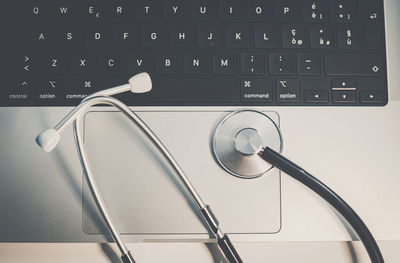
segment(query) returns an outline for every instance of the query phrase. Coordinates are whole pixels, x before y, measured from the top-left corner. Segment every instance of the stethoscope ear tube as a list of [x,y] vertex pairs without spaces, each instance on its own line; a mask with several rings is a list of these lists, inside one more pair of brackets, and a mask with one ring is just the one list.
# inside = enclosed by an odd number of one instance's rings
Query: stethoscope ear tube
[[383,263],[384,259],[375,239],[374,238],[368,228],[362,220],[352,208],[337,194],[327,186],[309,173],[277,152],[267,147],[259,154],[263,159],[293,178],[305,185],[324,199],[342,215],[352,227],[359,237],[367,251],[372,263]]

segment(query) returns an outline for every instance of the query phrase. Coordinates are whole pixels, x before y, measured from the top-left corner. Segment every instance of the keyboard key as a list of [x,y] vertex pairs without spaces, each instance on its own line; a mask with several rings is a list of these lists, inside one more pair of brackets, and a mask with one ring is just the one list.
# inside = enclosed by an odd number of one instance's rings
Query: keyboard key
[[40,71],[44,71],[50,73],[48,74],[56,75],[60,75],[65,73],[68,66],[67,63],[66,58],[62,56],[58,55],[51,55],[49,56],[41,59],[40,67]]
[[283,27],[282,38],[283,47],[286,48],[305,48],[307,44],[306,43],[307,36],[306,34],[306,30],[304,26],[294,25],[288,25]]
[[383,48],[384,39],[384,35],[383,31],[379,25],[371,24],[373,25],[366,25],[365,28],[365,45],[366,49],[373,50],[377,50]]
[[269,58],[269,70],[272,75],[292,75],[293,73],[293,55],[290,53],[270,53]]
[[194,43],[194,35],[193,28],[190,26],[176,26],[171,28],[171,32],[170,45],[172,47],[192,47]]
[[299,17],[299,5],[300,1],[296,0],[279,0],[275,2],[276,8],[276,16],[278,21],[285,21],[283,22],[292,21],[297,21]]
[[139,0],[137,1],[136,10],[136,18],[139,20],[153,20],[158,19],[161,17],[163,8],[164,8],[163,1],[157,0]]
[[72,56],[72,57],[69,64],[69,68],[70,72],[74,74],[83,75],[91,73],[95,71],[95,66],[96,64],[92,56],[87,54],[83,54],[81,55],[76,55]]
[[209,73],[209,54],[205,52],[192,52],[188,53],[184,53],[184,72],[185,74],[194,75],[205,75]]
[[384,72],[384,68],[383,59],[381,55],[373,53],[346,53],[348,54],[340,53],[330,53],[325,55],[325,70],[327,75],[344,75],[367,76],[379,76]]
[[249,28],[246,26],[230,26],[228,27],[227,28],[227,47],[232,48],[248,48],[250,45],[250,35]]
[[150,93],[140,94],[142,95],[125,93],[123,97],[124,101],[138,105],[151,102],[160,102],[164,105],[204,105],[204,101],[215,104],[228,104],[237,103],[238,99],[238,94],[237,83],[235,79],[220,79],[216,78],[210,79],[199,78],[183,79],[184,78],[176,79],[153,79],[153,88]]
[[200,47],[211,48],[217,48],[222,47],[223,36],[222,29],[218,26],[209,25],[205,26],[199,26],[199,45]]
[[127,21],[135,16],[135,5],[133,1],[127,0],[118,0],[113,3],[110,8],[111,8],[111,17],[112,17],[116,20],[123,21],[126,23]]
[[214,74],[225,75],[232,75],[237,73],[237,55],[232,53],[216,53],[214,54],[213,63],[213,70]]
[[356,90],[356,86],[357,87],[355,79],[351,79],[347,78],[343,79],[344,78],[340,78],[338,79],[334,79],[333,78],[331,88],[332,86],[332,90]]
[[123,27],[119,27],[114,30],[114,45],[117,47],[133,47],[137,44],[140,37],[139,33],[131,27],[127,27],[121,28]]
[[157,55],[156,62],[156,70],[158,74],[177,74],[182,72],[182,58],[180,54],[174,53],[166,53],[168,54],[163,54]]
[[126,74],[128,70],[128,60],[125,56],[119,55],[111,55],[107,56],[101,56],[98,60],[98,71],[99,73],[107,75],[112,74]]
[[168,34],[163,26],[148,26],[144,28],[143,27],[142,36],[142,46],[145,47],[165,47],[167,44],[167,36]]
[[299,75],[305,75],[314,76],[321,75],[321,55],[316,53],[298,53],[297,56],[297,71]]
[[129,56],[129,73],[131,74],[135,74],[143,72],[146,72],[150,74],[154,72],[154,57],[150,54],[137,53]]
[[310,42],[311,48],[318,49],[331,49],[334,47],[335,33],[334,29],[332,26],[322,25],[312,25],[310,28]]
[[277,30],[276,26],[268,25],[265,25],[261,26],[256,26],[255,29],[255,47],[258,48],[264,48],[262,49],[269,48],[276,48],[278,45],[278,37]]
[[347,23],[352,21],[354,14],[354,1],[352,0],[331,0],[329,1],[330,5],[330,18],[332,22],[343,22]]
[[383,103],[384,101],[384,97],[381,90],[370,90],[368,91],[360,91],[360,99],[361,103]]
[[334,103],[353,103],[357,102],[357,95],[356,91],[346,90],[335,90],[337,91],[332,91],[332,99]]
[[293,103],[300,102],[301,98],[300,97],[300,90],[299,81],[296,79],[277,79],[276,85],[277,99],[278,102],[287,103]]
[[266,63],[265,58],[265,54],[263,53],[242,53],[241,58],[241,70],[242,74],[249,75],[264,75],[266,70],[265,69]]
[[163,0],[165,1],[164,6],[165,13],[165,17],[167,20],[171,20],[175,21],[180,20],[184,20],[191,16],[191,7],[189,1],[175,0]]
[[238,21],[243,20],[244,16],[243,12],[245,9],[244,1],[242,0],[221,0],[220,17],[222,21]]
[[274,20],[274,4],[273,0],[248,0],[248,20],[252,22],[270,22]]
[[358,0],[359,20],[362,22],[370,24],[378,24],[383,22],[384,21],[383,16],[383,10],[382,1],[380,0],[367,0],[369,1],[362,0]]
[[304,90],[304,101],[307,103],[325,103],[329,102],[329,91],[327,90]]
[[327,16],[327,4],[325,0],[305,0],[303,4],[303,17],[304,21],[309,22],[323,22],[326,20]]
[[268,103],[272,102],[273,95],[272,94],[273,85],[271,79],[242,79],[241,82],[241,101],[243,102],[256,103]]
[[338,28],[338,37],[337,35],[338,43],[338,47],[342,49],[360,49],[361,47],[361,36],[362,34],[361,27],[357,25],[340,25]]
[[111,32],[106,31],[105,29],[100,29],[100,28],[97,30],[93,30],[87,34],[86,39],[86,46],[89,48],[102,48],[111,46],[112,42],[112,37]]
[[217,1],[213,0],[194,0],[193,7],[193,18],[197,21],[212,21],[216,19],[217,15]]

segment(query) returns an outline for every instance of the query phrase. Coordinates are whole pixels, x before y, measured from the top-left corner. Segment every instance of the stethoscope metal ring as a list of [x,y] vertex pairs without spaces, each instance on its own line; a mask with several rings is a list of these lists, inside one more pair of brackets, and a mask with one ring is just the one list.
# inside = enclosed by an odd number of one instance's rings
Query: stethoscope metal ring
[[237,177],[249,179],[259,177],[263,175],[273,167],[263,160],[258,154],[262,148],[269,147],[277,152],[281,153],[283,148],[282,136],[279,128],[275,122],[266,114],[257,110],[243,109],[237,111],[231,112],[222,119],[217,126],[212,137],[212,150],[215,158],[221,167],[229,173]]

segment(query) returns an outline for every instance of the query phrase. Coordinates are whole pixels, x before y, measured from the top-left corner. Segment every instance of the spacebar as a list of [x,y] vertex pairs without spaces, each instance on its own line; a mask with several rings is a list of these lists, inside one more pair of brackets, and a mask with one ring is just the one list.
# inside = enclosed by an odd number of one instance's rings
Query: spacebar
[[149,95],[150,101],[169,102],[237,102],[237,94],[236,79],[156,79],[153,80],[153,88]]
[[325,54],[325,70],[327,75],[347,75],[370,76],[374,76],[381,75],[383,72],[384,64],[382,55],[377,53],[350,53],[342,54],[334,53]]

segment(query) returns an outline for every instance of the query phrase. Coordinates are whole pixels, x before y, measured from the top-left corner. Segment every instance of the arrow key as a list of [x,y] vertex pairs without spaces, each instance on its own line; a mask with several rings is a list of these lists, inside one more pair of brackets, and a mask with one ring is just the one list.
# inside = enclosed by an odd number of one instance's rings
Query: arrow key
[[352,90],[335,90],[337,91],[332,91],[332,98],[334,103],[355,103],[357,100],[357,96],[356,91]]
[[307,103],[325,103],[329,102],[329,91],[327,90],[305,90],[304,93],[304,101]]
[[364,91],[360,92],[360,99],[361,103],[383,103],[384,101],[384,97],[381,91],[373,90],[369,90],[371,91]]

